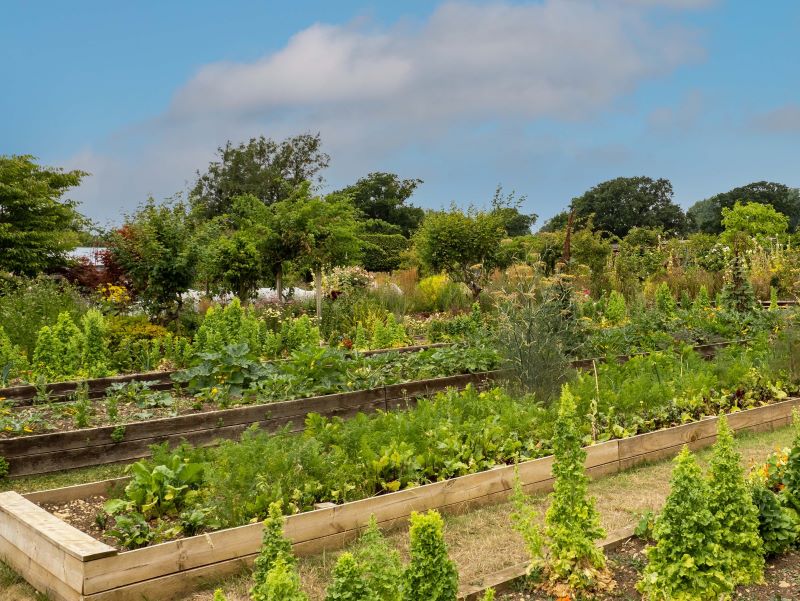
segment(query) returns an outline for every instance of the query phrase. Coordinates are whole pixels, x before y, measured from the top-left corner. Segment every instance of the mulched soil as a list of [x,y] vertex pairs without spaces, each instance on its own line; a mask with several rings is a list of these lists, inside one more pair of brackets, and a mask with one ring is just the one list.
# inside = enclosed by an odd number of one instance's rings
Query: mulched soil
[[[767,562],[765,573],[765,582],[759,585],[743,586],[737,588],[733,595],[733,599],[753,601],[768,601],[800,599],[800,553],[792,552]],[[597,601],[625,600],[642,599],[641,595],[636,589],[636,584],[646,563],[644,551],[646,544],[640,540],[635,538],[628,541],[616,551],[608,553],[609,564],[612,569],[617,586],[613,592],[593,597]],[[498,594],[497,598],[504,601],[548,601],[552,598],[539,592],[523,590]],[[516,585],[517,590],[523,585]]]
[[[81,429],[77,426],[77,409],[74,402],[63,401],[46,404],[18,407],[0,408],[0,439],[75,430]],[[117,408],[118,414],[115,421],[108,416],[108,406],[105,399],[91,400],[87,427],[91,428],[142,421],[215,410],[221,408],[213,403],[198,403],[197,399],[190,397],[174,397],[170,396],[163,407],[154,402],[147,404],[148,398],[144,396],[142,406],[134,402],[119,401]]]

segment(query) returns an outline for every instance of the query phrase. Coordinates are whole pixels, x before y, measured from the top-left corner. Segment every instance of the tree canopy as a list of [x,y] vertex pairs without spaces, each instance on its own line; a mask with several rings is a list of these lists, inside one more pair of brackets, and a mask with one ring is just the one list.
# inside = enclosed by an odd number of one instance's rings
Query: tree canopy
[[749,241],[754,239],[763,244],[768,243],[769,239],[782,237],[788,230],[788,217],[767,204],[752,202],[744,204],[737,201],[733,207],[723,207],[722,212],[722,223],[724,230],[720,236],[720,240],[729,244],[734,242],[737,237],[743,236]]
[[670,181],[662,178],[655,180],[648,177],[620,177],[600,183],[572,201],[571,209],[575,211],[576,222],[583,222],[593,216],[594,229],[618,236],[623,238],[633,227],[660,228],[671,234],[681,234],[686,231],[687,223],[685,215],[679,206],[672,201],[673,191]]
[[788,217],[790,231],[796,231],[800,222],[800,190],[791,188],[783,184],[765,181],[750,183],[697,202],[686,213],[693,231],[718,234],[725,230],[722,221],[722,212],[724,208],[732,208],[737,202],[746,203],[756,203],[770,205],[777,211]]
[[279,142],[261,136],[235,146],[229,141],[225,146],[218,149],[218,160],[211,162],[205,174],[198,173],[198,178],[190,194],[193,210],[198,217],[207,219],[229,212],[234,198],[245,195],[252,195],[265,204],[271,204],[288,198],[292,192],[305,182],[322,182],[320,172],[328,166],[331,157],[321,150],[321,139],[319,134],[301,134]]
[[464,211],[453,205],[449,211],[431,211],[427,213],[423,222],[415,237],[417,252],[422,263],[433,272],[446,272],[453,280],[465,283],[476,298],[480,292],[491,270],[498,265],[501,247],[500,242],[506,237],[505,224],[501,215],[495,212],[473,211]]
[[0,270],[20,274],[33,275],[64,264],[66,252],[76,247],[80,241],[79,232],[86,221],[76,209],[76,202],[62,198],[68,189],[79,185],[86,172],[76,170],[65,172],[61,169],[43,167],[35,163],[35,158],[29,155],[0,156]]
[[181,202],[158,204],[151,198],[134,215],[126,216],[125,225],[110,235],[109,246],[113,259],[121,266],[125,274],[130,278],[133,289],[150,305],[154,312],[169,311],[181,304],[181,296],[193,283],[197,262],[197,251],[192,238],[192,228],[185,205]]
[[361,218],[366,220],[367,229],[372,233],[389,234],[400,233],[407,238],[417,229],[424,216],[424,210],[406,203],[419,185],[424,182],[420,179],[400,179],[398,175],[391,173],[373,172],[339,192],[350,196],[360,214]]

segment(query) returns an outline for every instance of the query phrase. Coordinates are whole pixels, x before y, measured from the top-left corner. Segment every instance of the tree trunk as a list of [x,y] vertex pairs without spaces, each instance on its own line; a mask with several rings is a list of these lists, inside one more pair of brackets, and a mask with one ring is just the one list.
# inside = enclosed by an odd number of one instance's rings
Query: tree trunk
[[276,284],[276,289],[278,301],[279,305],[283,303],[283,291],[282,268],[282,264],[278,264],[277,270],[275,274]]
[[321,322],[322,312],[322,269],[321,265],[315,266],[314,275],[315,285],[316,307],[316,313],[317,317]]

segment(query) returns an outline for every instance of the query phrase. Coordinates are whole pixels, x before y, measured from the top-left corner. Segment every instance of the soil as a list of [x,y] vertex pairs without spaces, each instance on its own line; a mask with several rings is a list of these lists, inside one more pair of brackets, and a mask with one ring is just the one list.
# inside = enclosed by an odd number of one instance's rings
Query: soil
[[[221,408],[216,404],[208,402],[201,403],[192,397],[177,397],[161,394],[158,401],[142,396],[142,404],[120,400],[117,406],[118,417],[113,421],[109,416],[107,403],[104,399],[90,400],[86,428],[108,426],[215,410]],[[78,409],[75,402],[63,401],[46,404],[18,407],[0,407],[0,439],[67,431],[78,430]]]
[[[784,599],[800,599],[800,553],[794,551],[768,561],[765,571],[765,580],[763,584],[737,587],[731,598],[752,601],[774,601]],[[611,592],[592,597],[596,601],[610,601],[642,599],[641,595],[635,587],[647,562],[644,552],[646,545],[641,539],[633,538],[625,543],[618,549],[607,554],[617,587]],[[552,598],[537,591],[523,590],[498,594],[498,599],[504,601],[548,601]],[[524,585],[520,584],[515,587],[520,590]]]

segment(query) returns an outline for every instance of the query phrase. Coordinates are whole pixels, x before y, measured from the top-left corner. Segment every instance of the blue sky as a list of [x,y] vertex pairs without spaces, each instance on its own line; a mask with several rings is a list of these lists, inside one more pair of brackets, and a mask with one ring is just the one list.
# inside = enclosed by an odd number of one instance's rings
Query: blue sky
[[326,190],[337,189],[372,171],[388,171],[425,180],[413,200],[424,207],[488,203],[497,184],[527,196],[526,209],[548,218],[593,184],[619,175],[665,177],[673,182],[676,201],[685,207],[697,200],[751,181],[765,179],[800,187],[798,164],[800,145],[800,3],[792,0],[543,0],[535,2],[322,2],[188,1],[117,3],[84,0],[72,3],[39,0],[7,3],[0,24],[1,75],[5,93],[0,94],[0,154],[35,154],[46,164],[87,170],[94,175],[70,195],[101,225],[117,222],[150,194],[161,199],[185,190],[221,144],[263,134],[276,138],[317,130],[333,160],[326,174]]

